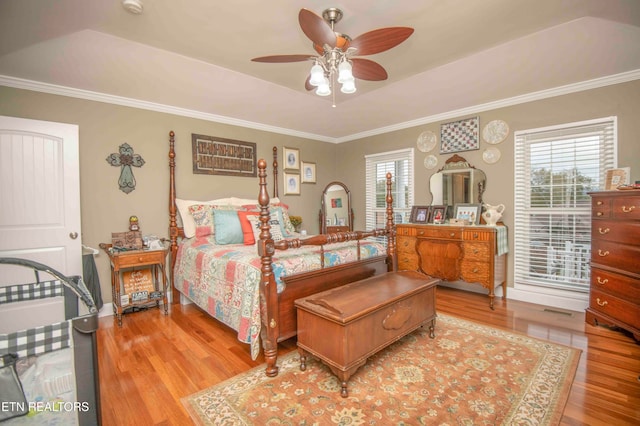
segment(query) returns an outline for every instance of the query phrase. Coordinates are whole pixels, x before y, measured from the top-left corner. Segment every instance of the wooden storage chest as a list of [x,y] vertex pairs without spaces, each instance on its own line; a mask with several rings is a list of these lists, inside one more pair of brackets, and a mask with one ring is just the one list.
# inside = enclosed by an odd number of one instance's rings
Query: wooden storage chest
[[306,355],[310,353],[323,361],[341,381],[343,398],[348,396],[347,383],[349,378],[370,356],[409,333],[426,324],[430,324],[431,337],[434,337],[436,284],[441,280],[413,271],[388,272],[387,273],[359,281],[337,288],[296,300],[298,329],[297,334],[302,370],[306,368]]

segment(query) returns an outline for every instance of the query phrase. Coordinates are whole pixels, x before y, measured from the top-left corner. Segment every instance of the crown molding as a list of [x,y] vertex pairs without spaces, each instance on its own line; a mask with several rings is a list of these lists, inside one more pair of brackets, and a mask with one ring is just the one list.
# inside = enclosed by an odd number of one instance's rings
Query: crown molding
[[156,103],[69,87],[18,78],[4,75],[0,75],[0,85],[16,88],[106,103],[170,114],[270,132],[297,137],[332,143],[342,143],[391,132],[491,110],[593,89],[640,79],[640,69],[626,72],[526,94],[429,116],[338,138],[334,138],[239,119]]
[[391,132],[432,123],[445,120],[454,119],[463,116],[475,114],[487,111],[554,97],[627,82],[640,79],[640,69],[622,73],[553,88],[521,95],[487,103],[481,104],[430,116],[389,126],[379,128],[335,139],[335,143],[340,143]]

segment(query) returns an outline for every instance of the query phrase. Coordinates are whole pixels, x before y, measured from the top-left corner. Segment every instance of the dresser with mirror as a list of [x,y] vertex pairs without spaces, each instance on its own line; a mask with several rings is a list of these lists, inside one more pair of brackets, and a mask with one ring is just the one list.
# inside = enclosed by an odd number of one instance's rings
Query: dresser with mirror
[[[419,223],[398,224],[396,228],[397,236],[397,257],[399,270],[415,270],[448,282],[459,282],[463,284],[478,284],[488,291],[490,309],[494,308],[495,289],[502,285],[502,296],[506,299],[507,245],[507,228],[500,223],[496,226],[451,224],[446,222],[442,224]],[[432,205],[446,206],[447,217],[451,217],[456,204],[482,204],[484,191],[486,186],[486,176],[483,171],[475,168],[459,155],[453,155],[438,172],[430,177],[430,187],[432,198]]]

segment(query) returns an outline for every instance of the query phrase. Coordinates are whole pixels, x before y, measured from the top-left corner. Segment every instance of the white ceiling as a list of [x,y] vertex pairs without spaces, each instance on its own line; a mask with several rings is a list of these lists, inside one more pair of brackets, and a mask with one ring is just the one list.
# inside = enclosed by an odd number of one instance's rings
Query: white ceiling
[[[615,81],[640,78],[640,0],[344,0],[217,1],[209,0],[143,0],[145,10],[139,16],[126,12],[119,0],[0,0],[0,84],[154,109],[333,142],[339,142],[440,119],[453,111],[460,114],[508,99],[523,99],[533,94],[556,93],[564,87],[583,88],[593,81]],[[407,26],[416,29],[412,37],[392,50],[366,57],[383,65],[390,76],[385,82],[357,81],[358,92],[349,96],[338,92],[334,109],[329,98],[321,98],[303,88],[310,62],[271,64],[250,62],[253,57],[282,54],[313,54],[311,44],[298,25],[298,12],[302,6],[320,15],[328,6],[343,9],[344,17],[334,29],[353,37],[374,29],[392,26]]]

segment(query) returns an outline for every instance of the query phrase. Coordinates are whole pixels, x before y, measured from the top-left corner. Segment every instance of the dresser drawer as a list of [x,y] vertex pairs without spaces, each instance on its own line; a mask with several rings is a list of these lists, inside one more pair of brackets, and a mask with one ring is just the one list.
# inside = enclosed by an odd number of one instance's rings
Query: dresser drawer
[[623,197],[617,197],[612,200],[611,214],[614,219],[619,220],[640,220],[640,197],[634,196],[625,196]]
[[462,260],[464,261],[461,264],[461,277],[464,281],[472,283],[480,283],[484,285],[488,284],[490,276],[490,265],[485,262],[479,262]]
[[597,290],[623,299],[635,304],[640,304],[640,279],[634,279],[634,278],[596,268],[591,268],[591,289]]
[[465,242],[463,245],[463,260],[482,261],[487,261],[490,257],[491,253],[490,247],[488,243],[478,242]]
[[592,310],[605,314],[627,324],[637,328],[640,327],[640,306],[632,303],[624,299],[616,297],[608,293],[599,291],[592,288],[590,294],[590,303],[589,305]]
[[419,260],[418,254],[415,248],[416,242],[416,237],[398,236],[396,241],[398,265],[398,270],[418,270]]
[[627,271],[638,271],[638,265],[640,257],[640,246],[635,246],[598,239],[592,242],[591,255],[591,263],[595,265],[602,265]]
[[598,218],[602,218],[606,219],[611,217],[611,199],[607,198],[594,197],[592,200],[592,218],[596,219]]
[[415,227],[411,227],[399,225],[396,228],[396,235],[399,236],[415,236],[416,234],[416,229]]
[[466,241],[492,241],[495,233],[491,230],[480,230],[476,229],[472,230],[465,229],[463,232],[463,239]]
[[462,231],[460,228],[446,227],[430,226],[432,227],[425,227],[417,228],[416,236],[418,237],[443,239],[452,240],[462,240]]
[[640,221],[636,222],[622,222],[611,220],[594,220],[592,223],[592,241],[601,240],[613,241],[625,244],[632,244],[630,245],[640,244]]

